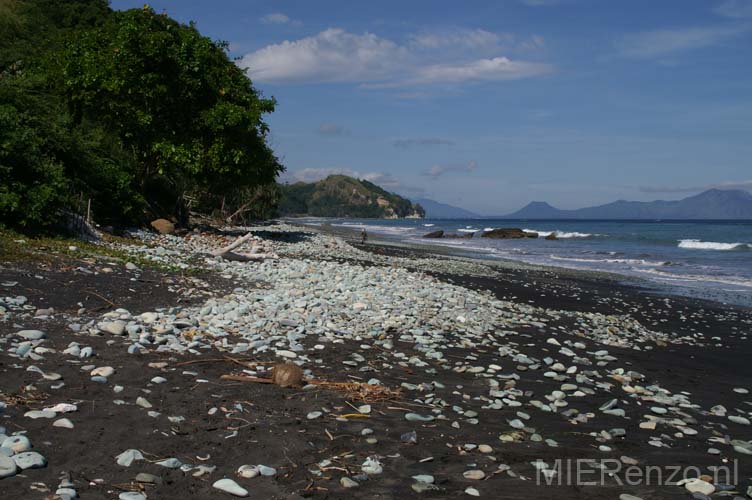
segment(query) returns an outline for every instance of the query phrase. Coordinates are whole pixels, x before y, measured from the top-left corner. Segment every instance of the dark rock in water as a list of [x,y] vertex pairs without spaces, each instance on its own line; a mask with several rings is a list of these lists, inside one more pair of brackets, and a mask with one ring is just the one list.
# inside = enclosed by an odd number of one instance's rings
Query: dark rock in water
[[175,225],[168,220],[164,219],[157,219],[152,221],[150,225],[158,232],[161,234],[173,234],[175,231]]
[[444,231],[442,230],[437,230],[424,235],[423,238],[442,238],[444,235]]
[[553,232],[549,234],[544,238],[547,240],[558,240],[558,238],[554,232]]
[[508,239],[531,238],[538,238],[538,233],[532,232],[526,232],[521,229],[517,228],[499,228],[484,232],[481,237],[489,238]]

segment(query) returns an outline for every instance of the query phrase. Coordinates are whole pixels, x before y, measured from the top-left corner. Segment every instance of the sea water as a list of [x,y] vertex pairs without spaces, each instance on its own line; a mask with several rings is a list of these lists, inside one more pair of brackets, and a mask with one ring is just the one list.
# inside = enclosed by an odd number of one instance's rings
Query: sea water
[[[335,226],[365,228],[368,232],[410,243],[437,245],[455,249],[465,255],[469,252],[481,258],[517,260],[528,263],[609,272],[646,279],[663,287],[687,290],[728,292],[739,297],[735,302],[752,304],[752,221],[595,221],[483,219],[362,220],[341,219],[325,221]],[[538,232],[538,239],[494,239],[480,237],[488,229],[513,227]],[[427,239],[422,236],[436,230],[472,236],[466,239]],[[557,239],[548,241],[544,237],[553,233]]]

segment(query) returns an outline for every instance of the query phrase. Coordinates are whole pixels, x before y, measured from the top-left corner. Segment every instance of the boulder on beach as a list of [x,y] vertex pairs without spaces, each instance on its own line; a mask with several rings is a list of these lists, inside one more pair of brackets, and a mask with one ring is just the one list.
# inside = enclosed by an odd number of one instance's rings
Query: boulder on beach
[[558,238],[554,232],[552,232],[546,236],[545,239],[548,240],[558,240]]
[[504,239],[527,238],[538,238],[538,233],[525,231],[519,228],[498,228],[483,233],[481,237],[490,238]]
[[438,230],[426,234],[422,237],[425,238],[441,238],[445,235],[443,230]]
[[171,234],[175,233],[175,225],[167,219],[160,218],[155,220],[150,223],[151,227],[161,234]]

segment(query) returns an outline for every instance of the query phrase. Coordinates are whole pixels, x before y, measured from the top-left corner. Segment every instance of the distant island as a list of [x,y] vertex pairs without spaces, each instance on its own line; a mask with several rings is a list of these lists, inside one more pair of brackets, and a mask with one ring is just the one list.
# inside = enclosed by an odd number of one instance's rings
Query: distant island
[[483,218],[483,216],[465,209],[425,198],[412,200],[424,208],[425,212],[425,217],[433,219],[474,219]]
[[284,216],[346,217],[353,218],[384,218],[388,219],[405,218],[423,218],[426,212],[421,205],[386,190],[368,181],[343,175],[331,175],[324,179],[311,183],[298,182],[293,184],[280,185],[281,195],[278,207],[279,215]]
[[556,208],[545,202],[532,202],[520,210],[501,217],[511,219],[682,219],[686,220],[699,219],[752,219],[752,194],[743,190],[732,190],[710,189],[699,194],[675,201],[663,201],[641,202],[621,200],[603,205],[572,210],[563,210]]

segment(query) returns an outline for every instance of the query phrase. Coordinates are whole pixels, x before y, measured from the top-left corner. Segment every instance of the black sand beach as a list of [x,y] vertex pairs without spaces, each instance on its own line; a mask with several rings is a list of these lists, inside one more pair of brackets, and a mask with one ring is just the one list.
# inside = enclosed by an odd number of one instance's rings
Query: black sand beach
[[[234,478],[254,498],[465,498],[476,489],[485,498],[568,498],[611,499],[625,493],[642,498],[690,498],[683,485],[624,484],[623,479],[592,471],[583,478],[595,485],[560,484],[544,485],[531,462],[575,459],[614,460],[622,470],[632,463],[663,468],[667,477],[672,466],[696,467],[700,474],[712,474],[713,466],[735,466],[732,489],[743,497],[752,477],[752,457],[709,442],[708,438],[752,440],[752,428],[706,412],[716,404],[750,414],[752,398],[733,389],[752,387],[750,333],[752,311],[693,299],[657,295],[606,279],[587,278],[562,271],[507,268],[492,277],[435,272],[415,274],[419,279],[438,280],[543,309],[630,316],[652,330],[695,341],[650,342],[651,350],[618,349],[619,366],[642,373],[641,387],[657,382],[672,394],[688,394],[696,408],[675,408],[674,417],[684,414],[683,425],[703,432],[676,437],[674,428],[659,423],[656,431],[639,427],[652,403],[617,404],[627,411],[623,417],[603,416],[599,409],[613,397],[624,401],[628,395],[614,388],[612,397],[599,392],[575,400],[577,411],[594,416],[577,422],[558,413],[544,413],[528,406],[481,410],[478,425],[462,421],[455,428],[441,421],[413,422],[404,419],[407,412],[428,413],[432,403],[423,396],[371,402],[371,414],[337,419],[333,416],[353,414],[363,402],[328,388],[283,389],[274,385],[223,381],[220,375],[239,372],[237,364],[221,360],[226,354],[206,349],[198,356],[161,352],[128,354],[111,336],[74,334],[61,314],[80,315],[84,321],[120,307],[135,314],[227,294],[238,282],[219,275],[181,276],[154,269],[135,275],[120,263],[103,258],[83,263],[60,256],[49,262],[9,262],[0,264],[0,282],[17,282],[1,290],[10,296],[23,295],[38,309],[54,308],[49,317],[36,318],[34,308],[0,323],[0,338],[10,339],[19,329],[40,329],[48,334],[43,347],[60,352],[74,342],[93,347],[97,357],[71,362],[51,354],[34,361],[8,356],[6,339],[0,356],[0,398],[8,404],[0,420],[7,433],[25,432],[49,463],[45,468],[31,469],[0,481],[2,499],[53,498],[62,474],[67,474],[80,498],[116,498],[125,491],[140,491],[149,499],[230,498],[211,486],[242,464],[263,464],[276,468],[274,477]],[[428,382],[426,373],[397,365],[379,349],[364,351],[355,341],[319,352],[322,362],[310,367],[317,380],[365,382],[371,375],[341,363],[355,354],[362,354],[382,384],[391,388]],[[597,352],[603,347],[581,331],[577,317],[562,316],[559,320],[518,330],[515,340],[530,358],[556,357],[556,347],[546,341],[554,331],[560,343],[570,340],[584,344],[583,352]],[[499,359],[491,345],[476,345],[473,351],[472,364],[504,364],[504,373],[518,371],[522,390],[541,395],[559,389],[562,382],[532,374],[523,364]],[[470,374],[441,369],[432,377],[440,383],[426,392],[448,401],[459,394],[467,402],[476,401],[489,391],[486,382]],[[556,447],[511,434],[509,443],[499,439],[520,410],[535,415],[535,434],[556,439]],[[53,427],[49,418],[23,418],[23,414],[62,402],[75,403],[79,410],[67,415],[76,425],[73,429]],[[343,488],[339,478],[358,476],[365,456],[382,456],[383,472],[359,483],[356,489]],[[415,250],[353,243],[357,248],[385,257],[443,259]],[[184,463],[215,465],[218,470],[199,476],[153,463],[172,456]],[[111,383],[93,383],[83,365],[110,366],[116,370]],[[127,449],[140,449],[146,459],[124,469],[114,457]],[[57,389],[28,366],[62,374],[65,385]],[[269,352],[251,356],[233,353],[233,359],[273,364],[275,357]],[[435,484],[418,492],[410,476],[432,474]],[[131,401],[144,396],[161,416],[149,416]],[[468,350],[450,348],[443,353],[448,360],[467,360]],[[466,470],[485,470],[483,480],[462,477]],[[154,474],[153,483],[135,481],[137,473]],[[606,439],[596,439],[603,431],[623,427],[627,433],[612,432]],[[325,407],[330,412],[312,420],[306,416]],[[308,336],[300,342],[311,349],[318,339]],[[416,432],[417,443],[406,442],[405,433]],[[647,445],[657,435],[666,447]],[[411,345],[399,345],[405,355],[412,355]],[[490,445],[492,451],[478,452],[480,444]],[[166,384],[152,381],[158,375],[167,379]],[[124,389],[114,394],[113,382]],[[599,450],[600,443],[608,446],[611,452]],[[392,331],[396,343],[402,332]],[[341,261],[357,265],[345,255]],[[720,454],[707,452],[714,445]]]

